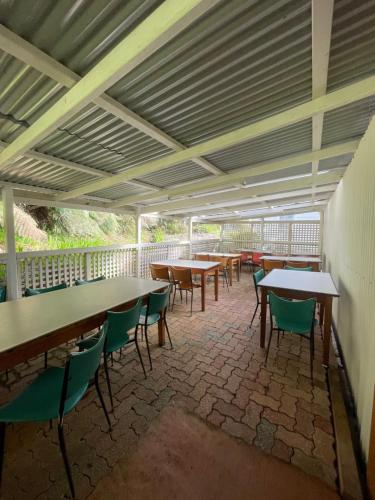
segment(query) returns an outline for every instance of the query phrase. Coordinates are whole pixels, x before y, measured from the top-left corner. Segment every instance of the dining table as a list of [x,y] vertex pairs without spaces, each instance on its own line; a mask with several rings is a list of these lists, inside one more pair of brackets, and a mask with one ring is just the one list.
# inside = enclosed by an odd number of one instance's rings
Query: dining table
[[150,262],[152,265],[156,265],[162,267],[176,267],[182,269],[190,269],[193,275],[200,275],[201,285],[201,310],[205,312],[206,285],[207,277],[214,272],[214,287],[215,301],[218,301],[219,293],[219,273],[220,263],[213,261],[204,261],[184,259],[168,259],[164,260]]
[[323,327],[323,365],[328,366],[331,338],[332,316],[332,303],[334,297],[340,297],[330,273],[322,272],[308,272],[278,269],[274,269],[265,276],[258,284],[261,290],[261,311],[260,334],[260,345],[263,349],[265,345],[266,329],[267,301],[267,295],[271,291],[277,295],[285,298],[292,299],[302,300],[310,298],[315,298],[317,303],[321,304],[321,323]]
[[[105,320],[107,311],[121,311],[131,308],[140,297],[145,303],[150,293],[162,290],[166,285],[159,281],[130,277],[117,277],[79,286],[75,286],[47,293],[5,302],[0,304],[1,329],[0,336],[0,371],[12,368],[17,364],[25,361],[93,330],[101,327]],[[163,320],[158,321],[158,338],[160,347],[165,344],[165,334]]]
[[198,255],[203,256],[208,255],[208,257],[222,257],[228,259],[228,265],[229,285],[232,286],[233,284],[233,280],[234,268],[236,265],[237,277],[237,281],[240,281],[241,256],[241,253],[237,253],[207,252],[198,252],[193,255]]

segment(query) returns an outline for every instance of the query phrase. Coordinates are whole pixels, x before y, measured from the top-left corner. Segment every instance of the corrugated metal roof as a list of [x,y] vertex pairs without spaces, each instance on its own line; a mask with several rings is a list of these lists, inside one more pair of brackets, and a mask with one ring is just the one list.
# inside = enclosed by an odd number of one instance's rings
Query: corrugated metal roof
[[375,0],[335,0],[334,7],[329,66],[327,87],[329,91],[352,82],[366,77],[374,73],[375,69]]
[[[110,95],[188,147],[286,109],[311,99],[311,0],[224,0],[123,78],[108,91]],[[4,25],[78,74],[83,75],[160,4],[161,0],[34,0],[31,10],[29,0],[0,0],[0,20]],[[170,154],[170,149],[91,103],[61,127],[67,131],[57,130],[34,148],[42,152],[108,172],[117,173],[144,162]],[[328,91],[375,73],[375,0],[335,0],[328,81]],[[27,65],[0,51],[0,111],[32,123],[66,92],[65,88]],[[226,172],[238,168],[311,149],[312,128],[310,119],[207,156],[207,160]],[[0,179],[60,190],[69,190],[95,179],[91,175],[53,164],[23,158],[0,172]],[[375,96],[325,114],[322,145],[327,145],[362,136],[375,109]],[[209,171],[190,161],[140,178],[158,189],[209,176]],[[147,191],[137,186],[123,184],[91,194],[113,200]],[[0,117],[0,139],[11,143],[26,127]],[[345,166],[349,163],[351,154],[337,158],[320,161],[319,171]],[[251,184],[285,177],[285,172],[249,178]],[[311,171],[311,163],[288,169],[288,175],[303,175]]]
[[229,171],[232,169],[243,167],[306,150],[310,150],[312,146],[312,121],[310,119],[291,126],[285,127],[274,132],[218,152],[205,157],[211,162],[224,171]]

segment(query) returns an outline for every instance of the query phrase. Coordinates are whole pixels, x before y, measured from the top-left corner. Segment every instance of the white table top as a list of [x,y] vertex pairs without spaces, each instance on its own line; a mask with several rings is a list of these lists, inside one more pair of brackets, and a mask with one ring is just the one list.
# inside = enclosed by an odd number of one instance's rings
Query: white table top
[[186,260],[182,259],[168,259],[160,261],[154,261],[150,263],[154,265],[173,267],[176,267],[192,269],[208,270],[219,266],[220,263],[213,261]]
[[328,273],[317,272],[295,271],[276,269],[274,269],[261,280],[258,285],[277,289],[292,290],[304,292],[309,292],[317,294],[328,295],[338,297],[339,294],[333,282],[331,275]]
[[294,257],[290,256],[276,256],[274,255],[270,256],[264,255],[260,257],[261,260],[280,261],[300,262],[304,262],[309,263],[307,262],[322,263],[321,259],[317,257],[299,256]]
[[0,335],[0,353],[19,346],[91,317],[145,296],[162,288],[161,282],[130,277],[120,277],[104,280],[80,286],[73,287],[2,303],[0,305],[1,328]]
[[232,258],[240,258],[242,254],[238,253],[228,253],[210,252],[197,252],[193,255],[205,255],[221,257]]

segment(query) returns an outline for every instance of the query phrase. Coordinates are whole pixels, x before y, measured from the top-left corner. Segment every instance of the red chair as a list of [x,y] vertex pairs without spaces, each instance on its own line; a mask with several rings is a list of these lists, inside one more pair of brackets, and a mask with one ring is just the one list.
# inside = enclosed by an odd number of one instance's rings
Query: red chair
[[241,259],[240,257],[241,263],[241,271],[243,265],[247,265],[251,266],[252,264],[252,252],[241,251]]
[[260,252],[253,252],[252,255],[252,261],[253,271],[255,267],[262,267],[262,262],[261,258],[264,254]]

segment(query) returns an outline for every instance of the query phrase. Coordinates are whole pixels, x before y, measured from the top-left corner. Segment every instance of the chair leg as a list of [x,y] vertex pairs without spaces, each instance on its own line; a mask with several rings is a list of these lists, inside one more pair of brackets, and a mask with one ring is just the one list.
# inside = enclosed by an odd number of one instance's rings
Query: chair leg
[[[98,396],[103,410],[107,421],[108,423],[110,433],[112,429],[111,423],[108,412],[106,408],[103,396],[99,386],[98,369],[95,374],[95,385]],[[113,404],[112,406],[112,412],[113,410]]]
[[311,381],[313,384],[313,356],[314,358],[313,351],[313,344],[312,335],[314,334],[310,334],[310,354],[310,371]]
[[171,339],[168,325],[165,316],[163,320],[166,328],[166,329],[170,344],[172,349],[173,349],[173,345]]
[[113,366],[114,362],[113,351],[110,356],[111,356],[111,366]]
[[104,367],[106,379],[107,386],[110,398],[112,411],[112,413],[114,408],[113,405],[113,399],[111,386],[109,374],[108,365],[108,355],[105,353],[103,354],[104,358]]
[[257,312],[258,306],[259,308],[259,302],[258,304],[257,302],[256,307],[253,314],[249,327],[249,329],[251,328],[255,317]]
[[280,329],[277,329],[277,347],[279,347],[279,343],[280,333]]
[[1,485],[2,478],[2,474],[4,461],[5,449],[5,441],[6,427],[6,423],[2,422],[0,424],[0,483]]
[[193,310],[193,292],[194,288],[192,288],[191,291],[191,301],[190,312],[190,316],[192,316]]
[[225,275],[224,273],[226,285],[227,286],[227,290],[229,293],[229,288],[228,277],[228,273],[226,269],[225,271]]
[[48,352],[45,352],[44,355],[44,368],[47,369],[48,363]]
[[73,481],[69,462],[67,455],[66,447],[65,442],[63,430],[63,426],[62,422],[59,422],[58,427],[58,433],[60,448],[63,458],[65,469],[67,475],[72,497],[75,498],[75,493]]
[[266,354],[265,363],[267,363],[270,347],[272,338],[273,330],[271,327],[270,331],[268,344]]
[[175,285],[174,291],[172,304],[171,309],[172,312],[174,307],[176,295],[177,289],[177,285]]
[[150,352],[148,337],[148,333],[147,332],[148,328],[146,324],[145,327],[145,333],[146,343],[148,354],[150,366],[151,371],[153,369],[151,357]]
[[139,348],[138,341],[138,326],[137,326],[135,331],[135,335],[134,340],[135,338],[135,343],[138,354],[141,364],[144,374],[145,378],[147,378],[147,376],[143,361],[141,353]]

